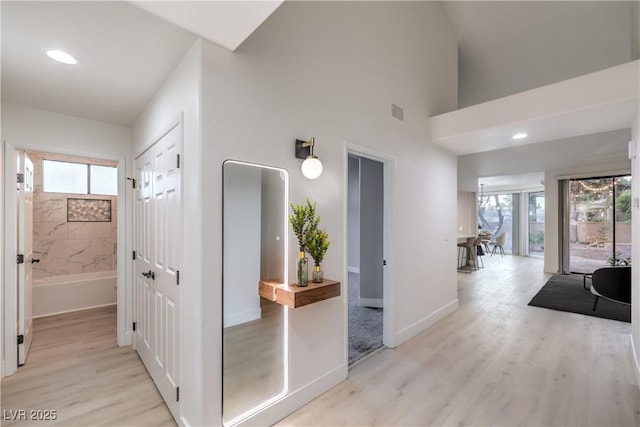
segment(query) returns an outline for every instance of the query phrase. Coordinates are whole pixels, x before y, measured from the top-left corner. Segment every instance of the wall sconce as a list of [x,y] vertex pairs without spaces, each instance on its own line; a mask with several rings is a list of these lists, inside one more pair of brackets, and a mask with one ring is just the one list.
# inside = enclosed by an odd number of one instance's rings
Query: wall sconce
[[295,144],[295,156],[300,159],[304,159],[301,169],[304,176],[309,179],[316,179],[321,175],[323,168],[321,161],[313,153],[313,148],[315,144],[315,139],[313,136],[309,141],[305,141],[296,139]]

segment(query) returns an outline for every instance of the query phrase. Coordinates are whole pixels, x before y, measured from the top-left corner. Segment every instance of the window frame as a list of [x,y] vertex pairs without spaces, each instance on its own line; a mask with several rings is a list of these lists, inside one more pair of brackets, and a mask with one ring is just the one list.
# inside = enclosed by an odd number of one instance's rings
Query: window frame
[[[73,194],[86,195],[111,196],[117,196],[117,166],[112,166],[90,163],[69,161],[65,160],[49,159],[43,158],[41,167],[42,171],[41,175],[42,187],[42,192],[45,193]],[[45,190],[45,162],[64,163],[78,165],[82,165],[86,166],[86,175],[87,177],[85,185],[85,193],[80,193],[68,191],[49,191]],[[91,166],[96,166],[107,167],[111,168],[116,169],[116,190],[115,194],[95,193],[91,193]]]

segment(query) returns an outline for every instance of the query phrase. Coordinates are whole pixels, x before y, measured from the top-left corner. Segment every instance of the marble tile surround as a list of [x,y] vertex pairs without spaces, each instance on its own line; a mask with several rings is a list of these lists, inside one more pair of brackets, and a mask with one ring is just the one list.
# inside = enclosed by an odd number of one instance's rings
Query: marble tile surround
[[[97,161],[66,156],[52,156],[39,153],[29,152],[29,156],[34,164],[34,257],[41,262],[33,265],[34,280],[50,276],[116,270],[117,228],[117,200],[115,196],[42,193],[42,158],[108,165],[116,165],[112,162]],[[67,222],[67,201],[68,197],[75,198],[100,199],[111,199],[111,222]]]

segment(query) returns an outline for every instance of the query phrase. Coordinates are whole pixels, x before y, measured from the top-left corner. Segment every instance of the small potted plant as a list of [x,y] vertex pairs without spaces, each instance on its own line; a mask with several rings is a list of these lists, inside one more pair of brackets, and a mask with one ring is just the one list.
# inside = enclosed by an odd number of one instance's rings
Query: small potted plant
[[306,247],[308,252],[314,260],[315,266],[313,273],[313,283],[323,283],[323,273],[321,269],[321,264],[330,245],[330,241],[328,239],[328,234],[320,229],[316,228],[310,231],[306,238]]

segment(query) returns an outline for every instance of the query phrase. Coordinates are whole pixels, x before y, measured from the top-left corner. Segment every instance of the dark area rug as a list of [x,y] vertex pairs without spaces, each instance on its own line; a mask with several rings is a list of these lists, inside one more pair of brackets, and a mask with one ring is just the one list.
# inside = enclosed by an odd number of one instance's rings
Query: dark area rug
[[[594,299],[593,294],[588,290],[583,289],[583,275],[562,275],[558,274],[551,277],[549,280],[533,298],[528,305],[581,314],[631,323],[631,307],[628,305],[617,303],[601,298],[598,303],[596,310],[592,310]],[[590,287],[590,280],[587,278],[587,287]]]
[[348,312],[349,322],[348,326],[349,342],[349,366],[375,350],[383,346],[383,309],[363,307],[358,305],[359,293],[359,274],[348,273]]

